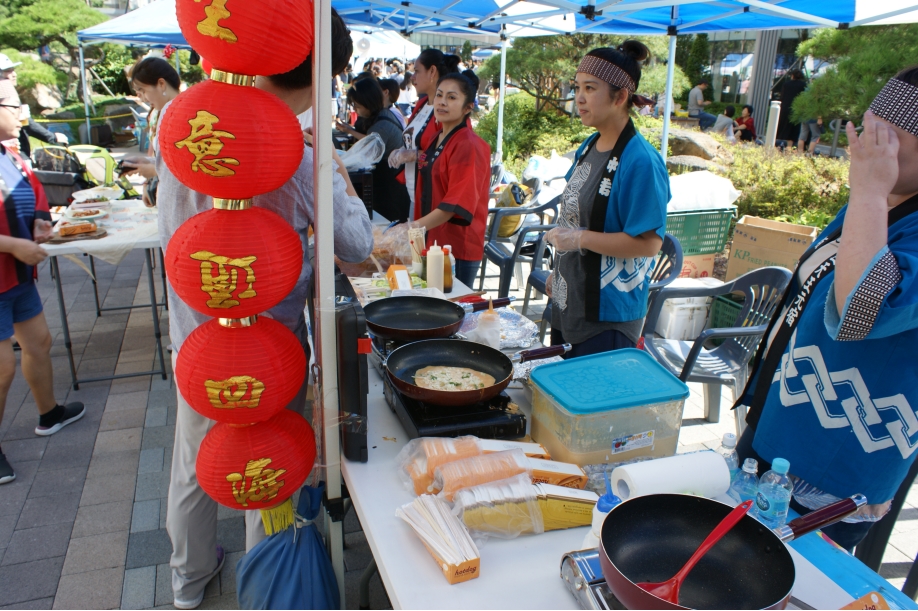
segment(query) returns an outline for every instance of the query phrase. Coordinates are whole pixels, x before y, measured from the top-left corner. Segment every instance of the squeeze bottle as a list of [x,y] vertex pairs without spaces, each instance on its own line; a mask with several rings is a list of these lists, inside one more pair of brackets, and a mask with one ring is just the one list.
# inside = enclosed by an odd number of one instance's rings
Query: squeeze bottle
[[427,283],[429,288],[435,288],[441,291],[444,291],[444,279],[443,275],[444,267],[444,255],[442,250],[435,240],[435,244],[428,249],[427,262]]
[[489,309],[481,313],[478,320],[478,325],[475,331],[478,342],[499,350],[500,346],[501,326],[499,313],[493,310],[493,303],[489,298]]
[[605,518],[614,507],[622,502],[611,490],[609,477],[609,473],[605,471],[604,475],[606,483],[606,493],[601,496],[593,509],[593,513],[591,530],[587,534],[581,547],[584,550],[597,548],[599,544],[603,522]]
[[452,269],[450,263],[450,246],[447,245],[443,247],[444,256],[443,275],[443,286],[444,284],[443,293],[451,293],[453,289],[453,280]]

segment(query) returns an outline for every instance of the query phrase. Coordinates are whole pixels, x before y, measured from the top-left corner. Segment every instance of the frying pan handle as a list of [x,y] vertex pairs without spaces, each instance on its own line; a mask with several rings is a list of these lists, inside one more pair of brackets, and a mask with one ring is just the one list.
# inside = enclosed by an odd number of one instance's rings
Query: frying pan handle
[[523,363],[524,362],[557,356],[567,353],[572,349],[571,344],[563,344],[561,345],[551,346],[522,351],[517,353],[511,357],[511,361]]
[[[482,301],[469,304],[460,304],[467,313],[480,311],[488,309],[488,301]],[[492,299],[493,307],[496,308],[503,307],[509,305],[515,300],[515,297],[508,297],[504,298]]]
[[856,494],[850,497],[831,504],[800,517],[783,526],[776,530],[776,534],[784,541],[795,539],[811,532],[835,523],[856,512],[859,508],[867,503],[866,497],[861,494]]

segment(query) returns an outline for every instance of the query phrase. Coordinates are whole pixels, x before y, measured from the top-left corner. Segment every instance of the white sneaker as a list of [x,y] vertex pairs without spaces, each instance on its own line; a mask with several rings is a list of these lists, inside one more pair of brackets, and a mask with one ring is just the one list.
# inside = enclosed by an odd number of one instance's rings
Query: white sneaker
[[[188,601],[174,598],[173,605],[176,609],[187,610],[195,609],[202,604],[204,597],[204,593],[203,590],[198,598]],[[225,552],[221,545],[217,545],[216,551],[217,553],[218,565],[214,573],[214,577],[221,572],[225,562]]]

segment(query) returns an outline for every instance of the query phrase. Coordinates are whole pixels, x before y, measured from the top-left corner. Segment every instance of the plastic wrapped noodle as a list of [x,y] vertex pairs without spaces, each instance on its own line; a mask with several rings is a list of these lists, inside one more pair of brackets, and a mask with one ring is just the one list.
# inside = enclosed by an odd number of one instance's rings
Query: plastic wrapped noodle
[[508,478],[524,473],[531,477],[531,467],[522,449],[514,449],[495,453],[472,457],[444,464],[435,469],[433,487],[447,500],[451,502],[455,494],[462,489]]
[[453,511],[474,536],[490,536],[509,539],[524,534],[538,534],[542,532],[591,525],[593,508],[599,497],[591,491],[578,490],[547,484],[533,484],[525,474],[512,478],[469,488],[457,492],[454,498]]
[[513,449],[521,448],[527,457],[550,459],[550,454],[538,443],[485,439],[469,436],[455,438],[423,437],[409,441],[396,458],[399,476],[406,488],[411,489],[418,495],[434,492],[433,483],[435,469],[441,465],[458,460],[475,456]]
[[542,512],[537,499],[536,488],[532,484],[529,476],[522,474],[514,477],[464,489],[457,492],[454,498],[453,512],[473,534],[483,534],[506,539],[514,538],[522,534],[537,534],[544,531]]
[[434,473],[436,468],[447,463],[462,459],[480,455],[482,452],[478,443],[478,438],[470,435],[456,438],[447,438],[431,437],[419,438],[409,441],[396,458],[399,475],[408,488],[412,488],[417,495],[433,492]]

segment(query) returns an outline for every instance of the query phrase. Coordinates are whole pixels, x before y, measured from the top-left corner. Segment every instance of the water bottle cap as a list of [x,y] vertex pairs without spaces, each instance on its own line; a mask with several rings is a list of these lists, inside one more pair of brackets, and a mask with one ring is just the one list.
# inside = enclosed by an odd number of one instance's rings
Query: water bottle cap
[[757,460],[753,458],[748,458],[744,461],[743,470],[746,472],[756,474],[758,469]]
[[789,470],[789,461],[785,459],[781,458],[776,458],[772,463],[772,470],[780,474],[786,474]]
[[732,448],[736,446],[736,438],[735,434],[731,433],[725,433],[722,439],[722,443],[725,447]]
[[597,509],[603,513],[608,513],[613,508],[622,502],[622,500],[612,492],[612,488],[610,480],[610,476],[608,471],[604,471],[603,475],[606,486],[606,493],[600,496],[597,503]]

